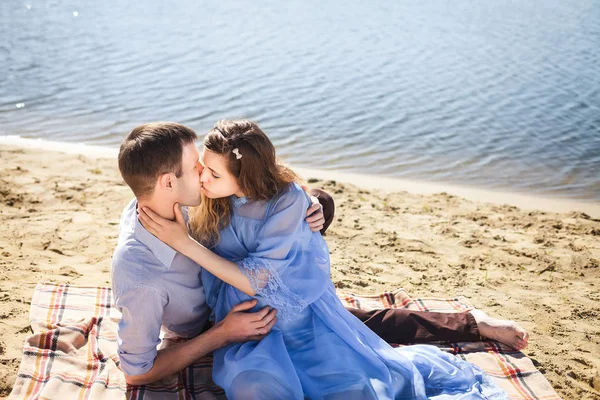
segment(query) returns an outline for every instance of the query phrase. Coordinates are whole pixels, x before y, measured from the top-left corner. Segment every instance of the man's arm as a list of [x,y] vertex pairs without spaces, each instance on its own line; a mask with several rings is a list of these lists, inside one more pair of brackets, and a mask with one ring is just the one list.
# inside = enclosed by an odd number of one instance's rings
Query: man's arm
[[262,339],[272,328],[276,322],[276,310],[266,307],[255,313],[245,312],[256,305],[256,300],[241,303],[231,309],[226,318],[204,333],[190,340],[171,347],[159,350],[152,367],[148,372],[140,375],[129,375],[125,374],[126,382],[132,385],[141,385],[156,381],[179,372],[200,358],[219,348],[231,343]]
[[175,346],[158,350],[157,354],[152,367],[148,372],[141,375],[129,375],[124,372],[126,382],[131,385],[144,385],[174,374],[182,370],[193,363],[197,359],[227,344],[224,336],[219,333],[216,326],[208,331],[188,341],[179,344]]

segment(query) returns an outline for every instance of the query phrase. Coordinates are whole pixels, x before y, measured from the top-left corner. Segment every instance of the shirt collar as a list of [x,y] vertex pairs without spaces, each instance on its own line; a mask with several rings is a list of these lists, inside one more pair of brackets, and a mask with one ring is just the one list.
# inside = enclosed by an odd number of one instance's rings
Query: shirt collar
[[138,219],[137,212],[137,201],[134,205],[133,214],[135,219],[134,234],[137,239],[146,246],[163,265],[169,270],[177,252],[145,229]]
[[238,208],[247,203],[248,201],[247,197],[238,197],[234,195],[231,196],[231,197],[233,205],[236,208]]

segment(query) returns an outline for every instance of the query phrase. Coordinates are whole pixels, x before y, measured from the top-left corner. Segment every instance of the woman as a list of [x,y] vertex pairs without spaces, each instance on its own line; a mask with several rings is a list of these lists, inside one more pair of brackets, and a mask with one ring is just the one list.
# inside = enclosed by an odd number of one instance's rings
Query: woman
[[[450,398],[455,399],[504,397],[498,388],[477,368],[431,346],[413,346],[394,350],[346,310],[336,296],[329,274],[329,251],[320,233],[312,233],[303,219],[310,199],[296,182],[297,178],[293,171],[278,163],[273,145],[256,124],[248,121],[219,121],[204,141],[202,184],[203,202],[192,214],[190,225],[192,234],[200,243],[189,237],[181,212],[176,204],[176,222],[165,220],[146,209],[141,210],[140,218],[145,227],[157,237],[204,267],[202,277],[208,305],[212,308],[217,322],[223,319],[231,308],[242,301],[257,299],[257,308],[269,306],[277,310],[277,323],[270,333],[258,341],[231,344],[214,352],[213,380],[224,389],[229,399],[403,399]],[[257,334],[262,335],[261,326],[257,326]],[[199,243],[213,248],[213,252]]]

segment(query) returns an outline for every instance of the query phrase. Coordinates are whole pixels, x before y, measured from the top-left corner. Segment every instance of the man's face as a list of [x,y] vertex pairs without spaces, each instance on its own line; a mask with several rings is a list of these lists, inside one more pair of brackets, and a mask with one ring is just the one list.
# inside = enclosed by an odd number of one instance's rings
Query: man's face
[[200,205],[201,199],[201,185],[200,178],[202,173],[203,167],[199,160],[200,155],[194,143],[188,143],[183,147],[182,158],[182,175],[177,180],[177,194],[179,205],[194,207]]

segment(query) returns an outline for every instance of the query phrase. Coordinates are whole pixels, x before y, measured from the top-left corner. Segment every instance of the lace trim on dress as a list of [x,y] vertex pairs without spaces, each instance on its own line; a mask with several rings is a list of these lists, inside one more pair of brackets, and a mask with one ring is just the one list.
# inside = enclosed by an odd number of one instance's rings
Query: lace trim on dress
[[259,295],[266,300],[269,305],[277,310],[277,316],[278,320],[287,321],[293,320],[297,314],[304,310],[309,305],[305,300],[293,292],[284,284],[279,276],[267,260],[259,258],[248,257],[238,263],[241,271],[249,280],[252,288]]

